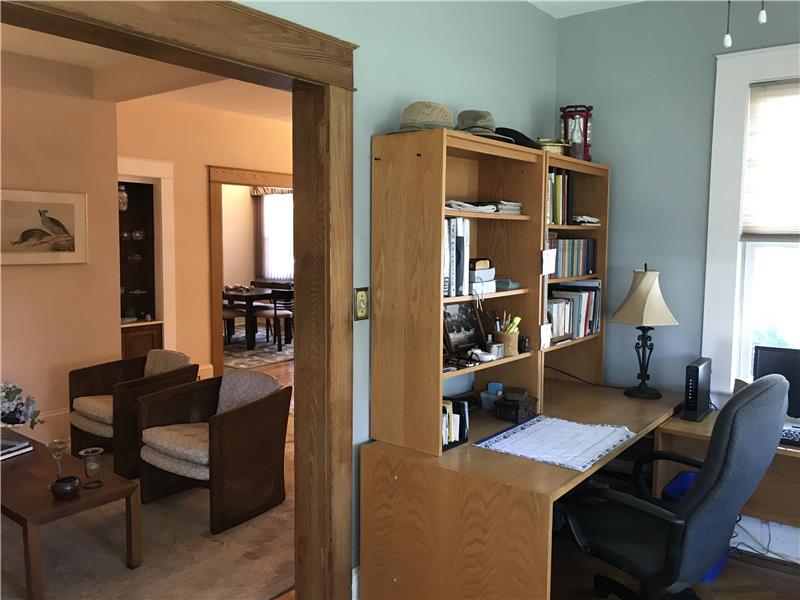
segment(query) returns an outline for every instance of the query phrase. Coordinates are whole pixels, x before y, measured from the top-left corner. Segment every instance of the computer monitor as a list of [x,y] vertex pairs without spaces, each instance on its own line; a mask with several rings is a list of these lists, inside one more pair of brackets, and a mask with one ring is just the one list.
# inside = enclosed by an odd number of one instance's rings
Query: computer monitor
[[800,349],[782,348],[762,346],[755,346],[754,351],[753,374],[754,380],[769,374],[781,374],[789,381],[788,404],[787,414],[792,417],[800,417]]

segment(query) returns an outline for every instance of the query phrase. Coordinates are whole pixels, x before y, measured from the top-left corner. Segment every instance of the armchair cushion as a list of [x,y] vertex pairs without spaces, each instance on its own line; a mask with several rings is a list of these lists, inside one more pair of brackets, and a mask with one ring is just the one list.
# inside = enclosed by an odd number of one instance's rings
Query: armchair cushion
[[200,422],[146,428],[142,433],[142,440],[145,445],[163,454],[185,461],[200,465],[209,465],[209,434],[208,423]]
[[78,397],[73,400],[73,409],[85,417],[97,422],[109,425],[113,423],[113,395],[95,395],[93,396],[84,396]]
[[112,426],[89,418],[76,411],[70,411],[70,424],[75,427],[83,431],[105,438],[113,438],[114,433]]
[[169,350],[156,349],[148,351],[144,368],[144,377],[148,377],[154,375],[171,371],[186,366],[190,365],[190,358],[186,355],[180,352]]
[[222,378],[219,394],[219,400],[217,408],[217,415],[267,396],[279,388],[278,382],[274,377],[255,371],[241,369],[225,374]]
[[184,460],[162,453],[148,446],[143,446],[140,455],[143,461],[161,470],[181,476],[204,481],[209,481],[209,467]]

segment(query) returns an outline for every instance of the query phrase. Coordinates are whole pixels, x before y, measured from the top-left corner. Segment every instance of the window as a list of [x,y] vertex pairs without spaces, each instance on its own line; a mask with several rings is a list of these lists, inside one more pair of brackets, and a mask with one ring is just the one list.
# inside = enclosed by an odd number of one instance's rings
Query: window
[[261,201],[261,234],[262,266],[260,276],[268,280],[294,280],[293,229],[293,193],[284,193],[264,194]]
[[752,377],[752,358],[754,345],[800,348],[800,312],[795,308],[800,296],[800,234],[800,151],[796,148],[800,137],[800,80],[786,80],[751,85],[743,170],[741,222],[741,296],[739,322],[739,355],[737,377],[749,381]]

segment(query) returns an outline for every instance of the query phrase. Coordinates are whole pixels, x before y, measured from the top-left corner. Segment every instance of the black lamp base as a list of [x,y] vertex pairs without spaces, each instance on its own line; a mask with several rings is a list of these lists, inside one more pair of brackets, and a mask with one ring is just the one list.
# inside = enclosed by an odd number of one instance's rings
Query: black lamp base
[[625,389],[624,394],[630,397],[644,399],[651,399],[653,400],[662,398],[662,394],[657,389],[644,385],[638,385]]

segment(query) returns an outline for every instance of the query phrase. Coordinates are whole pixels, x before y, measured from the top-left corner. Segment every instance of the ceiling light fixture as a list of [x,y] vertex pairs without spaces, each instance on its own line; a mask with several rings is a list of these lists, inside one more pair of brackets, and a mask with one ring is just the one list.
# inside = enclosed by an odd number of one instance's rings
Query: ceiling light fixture
[[723,38],[723,46],[726,48],[730,48],[732,45],[732,37],[730,33],[731,4],[731,0],[728,0],[727,5],[727,25],[726,32]]
[[757,20],[759,24],[765,24],[767,21],[767,14],[765,8],[765,4],[764,0],[762,0],[761,4],[761,8],[758,14]]

